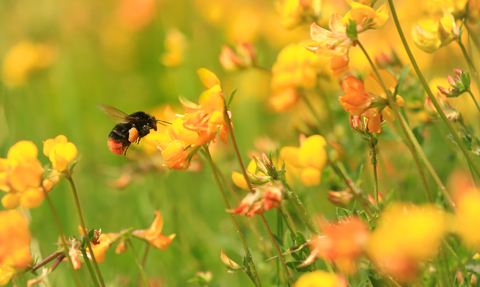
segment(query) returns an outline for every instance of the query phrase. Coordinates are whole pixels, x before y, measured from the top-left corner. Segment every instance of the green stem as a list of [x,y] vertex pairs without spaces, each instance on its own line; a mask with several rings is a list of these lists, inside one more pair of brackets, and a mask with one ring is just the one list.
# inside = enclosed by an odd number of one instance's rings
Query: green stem
[[462,141],[455,130],[452,125],[446,117],[437,100],[430,89],[428,84],[423,76],[417,63],[409,47],[399,22],[394,5],[393,0],[388,0],[388,1],[396,27],[403,44],[414,69],[417,75],[429,97],[431,101],[441,118],[444,123],[447,127],[469,163],[470,163],[477,176],[480,177],[480,170]]
[[80,249],[83,255],[85,264],[87,265],[87,268],[94,284],[97,287],[99,287],[100,286],[95,275],[95,273],[90,263],[89,257],[88,256],[86,252],[84,247],[80,248]]
[[134,259],[138,267],[143,280],[144,284],[146,287],[150,287],[147,276],[146,275],[143,267],[138,258],[138,255],[135,249],[133,244],[130,239],[125,240],[130,247],[134,256]]
[[[226,123],[235,152],[237,159],[241,169],[250,192],[255,193],[247,175],[246,170],[241,157],[232,128],[232,124],[229,117],[227,108],[225,105],[224,112],[224,119]],[[288,277],[292,284],[294,283],[281,251],[269,227],[267,222],[262,214],[260,214],[264,223],[265,227],[271,236],[272,242],[275,247],[279,253],[279,255],[286,273]]]
[[42,189],[51,209],[58,229],[60,237],[64,250],[64,252],[68,260],[68,263],[72,272],[76,286],[79,287],[81,286],[79,278],[77,273],[75,269],[74,268],[72,260],[68,253],[69,253],[69,250],[65,240],[65,234],[61,225],[61,223],[57,212],[49,196],[48,192],[44,189],[42,187]]
[[370,139],[371,159],[373,167],[374,181],[374,192],[375,204],[378,210],[379,205],[378,188],[377,164],[377,156],[378,144],[378,140],[375,136],[374,138]]
[[69,181],[74,197],[75,204],[76,206],[77,214],[79,217],[81,225],[84,235],[86,239],[87,246],[89,251],[96,270],[100,283],[102,287],[105,287],[105,284],[99,268],[94,254],[91,245],[90,240],[84,221],[81,209],[77,191],[74,183],[70,173],[68,171],[65,175],[65,178]]
[[284,270],[291,284],[293,285],[294,283],[293,279],[290,273],[287,265],[284,258],[281,250],[272,232],[267,222],[262,212],[262,214],[259,214],[271,239],[272,242],[278,254],[280,261],[281,261],[284,268]]
[[310,101],[306,96],[302,90],[300,93],[306,105],[317,122],[317,129],[320,135],[325,135],[323,130],[322,127],[323,125],[321,120],[318,116]]
[[475,104],[475,107],[476,105],[478,111],[480,112],[480,107],[476,99],[470,89],[466,92],[468,92]]
[[453,248],[449,245],[447,241],[444,238],[443,243],[444,243],[443,245],[450,251],[457,261],[460,268],[464,274],[465,278],[466,282],[467,280],[467,285],[468,287],[472,287],[472,284],[468,275],[468,272],[465,265],[463,263],[461,259],[456,253]]
[[[427,197],[430,202],[433,202],[433,199],[431,195],[430,189],[427,183],[425,175],[412,141],[415,141],[416,139],[409,136],[407,131],[407,127],[402,120],[400,121],[400,125],[403,132],[407,141],[408,146],[413,157],[421,179],[425,189]],[[363,52],[370,64],[379,82],[386,94],[389,102],[389,107],[391,108],[397,119],[402,115],[398,112],[398,108],[389,89],[386,86],[383,79],[380,75],[378,70],[371,59],[368,53],[363,46],[358,40],[357,43]]]
[[446,283],[448,287],[453,287],[453,285],[450,279],[449,272],[450,274],[448,262],[448,258],[446,254],[444,246],[443,247],[443,243],[442,246],[440,249],[440,254],[444,263],[445,271],[444,278],[445,276],[444,280]]
[[[251,254],[242,232],[236,219],[233,214],[230,213],[230,217],[236,229],[241,241],[246,255],[250,270],[253,274],[253,278],[249,276],[252,280],[255,285],[259,287],[261,286],[261,282],[260,282],[256,268],[254,263],[252,254]],[[226,209],[231,209],[227,198],[221,183],[214,164],[207,146],[204,146],[204,153],[207,160],[211,168],[216,183],[218,187],[225,205]]]
[[313,220],[309,214],[303,203],[298,196],[290,187],[284,180],[283,182],[284,186],[287,187],[288,191],[286,194],[286,197],[290,204],[292,204],[296,209],[299,216],[306,225],[309,230],[313,233],[315,234],[319,234],[320,233],[316,225],[315,225]]
[[369,207],[368,202],[366,202],[362,196],[362,191],[358,189],[355,185],[352,180],[348,179],[335,163],[329,161],[328,163],[332,168],[337,175],[342,179],[351,190],[354,195],[356,199],[362,206],[369,218],[373,220],[375,220],[372,213],[371,212]]
[[[145,250],[142,258],[141,267],[144,268],[146,263],[148,253],[150,248],[150,244],[146,244]],[[137,279],[137,283],[138,287],[140,285],[140,281],[142,276],[140,273]]]
[[[426,156],[424,152],[413,133],[411,129],[407,129],[409,136],[413,139],[413,143],[415,147],[419,153],[424,163],[437,184],[447,200],[450,206],[455,210],[456,206],[453,200],[448,191],[442,182],[440,178],[434,169],[432,165]],[[399,119],[399,121],[405,122],[405,120],[402,115]]]
[[476,35],[475,31],[473,31],[473,30],[468,23],[465,23],[464,27],[465,26],[468,32],[470,38],[473,42],[477,50],[480,52],[480,42]]
[[291,225],[289,220],[287,216],[284,211],[284,207],[282,206],[277,209],[279,213],[283,219],[283,220],[286,224],[288,229],[292,235],[293,236],[295,236],[296,233]]

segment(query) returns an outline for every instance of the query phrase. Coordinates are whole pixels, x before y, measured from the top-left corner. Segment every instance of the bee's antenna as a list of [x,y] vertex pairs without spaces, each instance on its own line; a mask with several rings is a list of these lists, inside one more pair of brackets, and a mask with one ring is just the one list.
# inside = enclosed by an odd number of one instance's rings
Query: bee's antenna
[[167,124],[171,125],[172,123],[167,121],[161,120],[157,120],[156,119],[157,123],[163,124],[161,125]]

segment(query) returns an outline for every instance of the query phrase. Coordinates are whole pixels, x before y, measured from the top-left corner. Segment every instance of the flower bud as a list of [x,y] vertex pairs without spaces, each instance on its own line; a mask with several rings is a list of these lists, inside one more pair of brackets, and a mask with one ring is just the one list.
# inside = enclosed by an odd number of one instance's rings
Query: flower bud
[[281,207],[280,206],[283,198],[283,186],[279,184],[274,184],[265,189],[263,193],[263,202],[264,200],[263,207],[264,211],[271,210],[269,209]]
[[234,272],[234,271],[243,269],[243,267],[239,265],[239,264],[232,260],[227,256],[223,250],[221,250],[221,259],[224,264],[229,270],[229,272]]
[[249,180],[251,184],[257,185],[261,185],[266,183],[270,181],[272,178],[269,176],[260,175],[254,174],[250,172],[247,170],[246,172]]
[[368,133],[368,129],[363,117],[358,115],[350,115],[349,119],[351,128],[355,131],[361,134],[366,134]]
[[[384,197],[383,193],[379,192],[378,194],[379,204],[385,203],[384,202]],[[368,194],[368,198],[370,203],[374,205],[376,205],[376,203],[374,197],[370,194]]]
[[347,188],[343,191],[328,191],[328,200],[335,205],[340,207],[344,207],[348,205],[351,201],[353,199],[353,195],[350,190],[351,189]]
[[42,185],[46,192],[48,192],[59,183],[64,176],[64,173],[61,173],[56,170],[52,170],[48,176],[43,180]]
[[449,75],[447,78],[449,83],[451,86],[447,88],[446,87],[442,87],[438,85],[437,87],[442,94],[448,97],[457,97],[464,93],[469,91],[471,82],[470,75],[466,72],[460,69],[454,69],[454,71],[456,75],[453,77]]
[[121,241],[117,246],[115,250],[115,252],[116,254],[125,253],[128,251],[128,246],[125,241],[126,240],[121,240]]
[[265,160],[264,158],[262,163],[256,156],[253,156],[253,158],[256,164],[256,168],[261,172],[266,175],[270,173],[269,172],[264,162],[265,162]]

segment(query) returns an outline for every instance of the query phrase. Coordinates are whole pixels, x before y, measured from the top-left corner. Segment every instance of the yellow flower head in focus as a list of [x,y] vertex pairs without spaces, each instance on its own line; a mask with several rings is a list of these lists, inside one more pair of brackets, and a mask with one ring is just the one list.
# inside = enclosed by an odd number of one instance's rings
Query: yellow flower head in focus
[[317,270],[310,273],[306,273],[299,278],[293,287],[346,287],[347,285],[345,279],[335,274],[329,273],[325,271],[321,270]]
[[44,194],[41,187],[42,177],[44,170],[41,164],[37,159],[38,151],[37,147],[30,141],[20,141],[11,147],[7,155],[7,159],[0,159],[0,189],[8,193],[2,199],[2,205],[6,208],[11,209],[20,205],[24,208],[31,208],[38,207],[42,202],[44,198]]
[[277,7],[279,11],[281,25],[288,29],[291,29],[301,24],[315,22],[321,16],[322,0],[282,0],[281,2],[277,2]]
[[68,164],[76,158],[77,154],[77,149],[75,145],[67,140],[67,139],[64,135],[60,135],[53,139],[49,139],[44,142],[44,146],[43,151],[45,156],[49,157],[53,168],[59,172],[64,172],[68,169]]
[[381,267],[382,271],[388,275],[399,279],[400,283],[415,279],[419,262],[431,258],[436,255],[438,249],[443,236],[447,232],[446,216],[442,211],[431,205],[426,205],[417,207],[403,204],[395,204],[386,209],[382,216],[377,228],[372,235],[368,248],[368,252],[371,258]]
[[132,236],[142,239],[148,242],[152,247],[163,250],[167,249],[177,234],[172,234],[168,236],[161,234],[163,227],[163,218],[161,212],[157,210],[155,211],[156,217],[154,221],[149,229],[142,230],[138,230],[131,232]]
[[17,269],[24,269],[31,263],[32,259],[30,252],[30,245],[31,237],[28,228],[28,223],[25,217],[17,210],[9,210],[7,211],[0,211],[0,270],[6,272],[10,269],[7,266]]
[[282,148],[279,155],[284,159],[286,163],[296,167],[301,168],[301,174],[300,176],[303,183],[307,186],[316,186],[320,184],[321,178],[321,173],[323,169],[327,164],[328,158],[325,148],[327,144],[324,138],[319,135],[314,135],[303,140],[301,137],[300,148],[289,146]]
[[454,227],[456,231],[468,246],[478,248],[480,245],[480,222],[479,218],[480,206],[480,194],[478,190],[472,189],[464,191],[459,191],[456,196],[457,207],[455,216]]
[[457,38],[458,38],[460,31],[456,24],[455,18],[448,10],[444,9],[444,13],[441,19],[430,18],[425,20],[419,21],[418,24],[413,27],[412,32],[412,36],[415,43],[419,48],[428,53],[432,53],[441,47],[445,46]]
[[182,32],[177,29],[170,29],[167,33],[165,41],[165,48],[166,52],[161,56],[161,61],[165,66],[174,67],[180,65],[183,61],[184,54],[187,47],[187,41],[185,36]]

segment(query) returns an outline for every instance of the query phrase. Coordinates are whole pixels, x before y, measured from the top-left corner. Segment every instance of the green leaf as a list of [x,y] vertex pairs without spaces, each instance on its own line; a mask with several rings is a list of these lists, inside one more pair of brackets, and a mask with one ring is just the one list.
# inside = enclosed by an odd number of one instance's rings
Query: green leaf
[[419,143],[421,145],[422,145],[424,141],[424,137],[422,135],[423,130],[424,130],[426,125],[424,124],[420,124],[419,126],[415,127],[412,131],[415,137]]
[[230,105],[238,89],[239,88],[235,88],[231,93],[228,99],[227,103],[227,107],[228,109]]
[[289,261],[291,262],[286,262],[287,266],[291,269],[298,272],[309,272],[314,270],[313,264],[305,267],[299,268],[297,266],[304,262],[300,261]]
[[282,250],[284,253],[287,249],[288,251],[288,246],[286,246],[285,242],[278,236],[275,234],[273,234],[274,237],[277,242],[282,249]]
[[306,238],[304,234],[300,232],[296,232],[295,237],[296,235],[296,244],[299,245],[305,244],[307,242]]
[[357,24],[354,20],[350,20],[350,23],[347,24],[346,30],[347,36],[351,39],[357,39]]
[[336,207],[336,215],[338,220],[342,220],[347,217],[350,217],[353,213],[349,210],[344,208],[338,207]]

